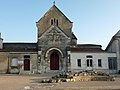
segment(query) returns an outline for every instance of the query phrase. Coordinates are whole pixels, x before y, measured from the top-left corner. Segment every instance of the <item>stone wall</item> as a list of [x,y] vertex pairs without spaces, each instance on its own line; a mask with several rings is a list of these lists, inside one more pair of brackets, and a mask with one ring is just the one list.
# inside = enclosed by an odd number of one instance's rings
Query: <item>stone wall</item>
[[8,67],[8,57],[6,53],[2,53],[1,51],[0,56],[0,73],[7,73]]
[[[37,52],[36,54],[34,53],[18,53],[20,54],[14,53],[16,54],[12,53],[14,54],[9,54],[9,72],[12,73],[26,74],[36,73],[35,72],[37,71]],[[30,71],[24,71],[24,55],[29,55],[30,57]],[[17,62],[19,62],[17,66],[13,67],[12,65],[11,67],[12,59],[15,58],[19,61]]]

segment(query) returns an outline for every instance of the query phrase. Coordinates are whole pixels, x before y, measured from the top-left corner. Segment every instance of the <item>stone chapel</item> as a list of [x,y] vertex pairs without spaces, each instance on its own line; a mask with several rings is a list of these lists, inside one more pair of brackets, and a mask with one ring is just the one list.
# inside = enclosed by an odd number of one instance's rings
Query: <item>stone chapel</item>
[[37,24],[38,32],[38,56],[39,56],[41,60],[40,59],[41,64],[41,68],[46,68],[48,70],[58,70],[65,71],[67,70],[69,65],[68,66],[69,58],[69,53],[70,47],[71,47],[77,44],[77,39],[73,33],[72,30],[72,25],[73,23],[58,9],[54,4],[45,14],[36,24]]

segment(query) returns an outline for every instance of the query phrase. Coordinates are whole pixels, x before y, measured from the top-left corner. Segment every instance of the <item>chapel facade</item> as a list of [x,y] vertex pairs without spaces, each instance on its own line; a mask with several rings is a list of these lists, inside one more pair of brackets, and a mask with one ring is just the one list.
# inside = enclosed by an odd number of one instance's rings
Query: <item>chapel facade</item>
[[[37,24],[38,32],[38,56],[40,57],[41,61],[40,61],[41,63],[40,68],[46,68],[46,70],[57,70],[66,71],[68,67],[68,63],[69,49],[71,47],[72,43],[76,43],[75,44],[77,43],[73,41],[75,37],[75,41],[76,41],[76,37],[73,35],[72,30],[72,22],[57,8],[54,4],[45,14],[36,24]],[[45,64],[47,65],[44,65]]]

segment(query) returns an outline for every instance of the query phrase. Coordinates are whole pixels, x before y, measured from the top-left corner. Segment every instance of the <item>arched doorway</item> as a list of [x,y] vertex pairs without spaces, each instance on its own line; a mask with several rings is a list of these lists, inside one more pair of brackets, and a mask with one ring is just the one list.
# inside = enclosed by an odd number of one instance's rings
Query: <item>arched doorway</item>
[[59,70],[59,57],[58,53],[54,52],[52,54],[51,52],[50,59],[50,70]]

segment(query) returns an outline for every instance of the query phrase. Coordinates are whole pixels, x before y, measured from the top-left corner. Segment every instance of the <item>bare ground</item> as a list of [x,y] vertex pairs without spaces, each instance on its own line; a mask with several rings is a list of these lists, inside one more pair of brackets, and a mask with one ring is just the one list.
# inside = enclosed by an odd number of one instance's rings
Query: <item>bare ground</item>
[[[0,75],[0,90],[24,90],[24,86],[25,87],[29,85],[33,82],[33,79],[39,78],[36,76],[26,76],[12,75]],[[43,78],[42,76],[41,78]]]
[[42,78],[46,78],[48,77],[38,76],[30,76],[26,75],[28,76],[22,75],[0,75],[0,90],[120,90],[120,77],[117,77],[115,81],[95,81],[81,82],[77,82],[61,83],[50,83],[46,84],[40,83],[39,82]]

